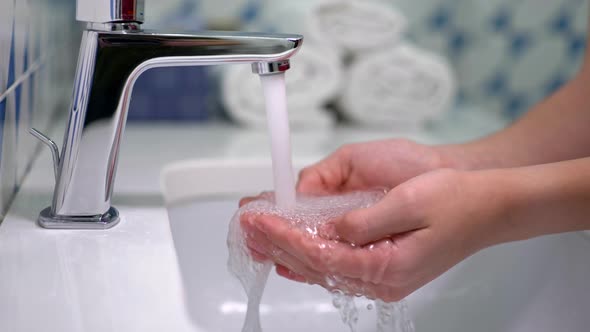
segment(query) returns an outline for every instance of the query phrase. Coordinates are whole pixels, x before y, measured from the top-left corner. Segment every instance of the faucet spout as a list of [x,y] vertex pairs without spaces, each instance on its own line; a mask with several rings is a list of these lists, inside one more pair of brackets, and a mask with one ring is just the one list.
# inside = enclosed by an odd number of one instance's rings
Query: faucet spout
[[289,58],[299,50],[303,40],[301,35],[247,33],[235,32],[201,32],[197,34],[177,33],[164,33],[140,30],[138,25],[127,23],[123,25],[108,25],[109,29],[96,29],[96,25],[92,25],[84,32],[79,56],[69,117],[60,158],[52,206],[41,213],[38,223],[47,228],[110,228],[119,221],[118,212],[110,204],[116,171],[120,144],[124,130],[133,86],[138,77],[148,69],[158,67],[212,65],[238,63],[250,63],[256,73],[261,75],[289,70]]

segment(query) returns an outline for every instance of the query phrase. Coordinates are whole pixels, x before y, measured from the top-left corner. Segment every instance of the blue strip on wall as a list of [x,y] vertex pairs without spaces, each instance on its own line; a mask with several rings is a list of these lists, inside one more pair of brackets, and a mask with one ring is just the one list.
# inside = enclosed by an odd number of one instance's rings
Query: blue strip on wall
[[[14,45],[15,25],[13,20],[11,35],[10,49],[9,56],[8,76],[7,81],[7,87],[11,87],[15,81],[15,62]],[[5,125],[6,111],[6,106],[7,104],[8,94],[0,104],[0,161],[2,157],[3,140],[5,138],[3,137]]]

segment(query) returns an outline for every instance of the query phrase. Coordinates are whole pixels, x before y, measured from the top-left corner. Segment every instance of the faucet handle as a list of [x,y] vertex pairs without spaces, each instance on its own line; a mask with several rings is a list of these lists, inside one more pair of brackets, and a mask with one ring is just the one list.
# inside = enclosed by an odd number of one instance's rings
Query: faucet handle
[[59,162],[60,160],[58,147],[56,143],[48,137],[36,129],[31,127],[28,132],[38,139],[43,143],[48,146],[52,154],[53,159],[54,173],[55,179],[57,182],[58,172]]

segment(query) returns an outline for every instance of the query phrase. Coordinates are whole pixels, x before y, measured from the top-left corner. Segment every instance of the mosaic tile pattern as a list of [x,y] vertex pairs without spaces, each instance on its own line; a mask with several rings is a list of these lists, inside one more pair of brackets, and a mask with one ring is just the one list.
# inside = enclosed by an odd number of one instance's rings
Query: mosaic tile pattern
[[417,43],[446,55],[454,66],[458,77],[460,96],[460,102],[482,105],[491,110],[497,111],[512,119],[522,115],[529,107],[561,86],[575,73],[583,57],[585,47],[588,12],[587,0],[483,0],[427,1],[420,12],[409,8],[416,8],[416,2],[408,0],[395,0],[401,10],[408,12],[411,18],[410,35]]
[[[374,1],[392,5],[409,19],[408,38],[421,46],[446,56],[454,67],[458,79],[459,89],[458,102],[482,106],[491,111],[500,112],[508,118],[513,119],[523,114],[531,105],[556,90],[575,73],[583,57],[586,40],[586,28],[589,11],[587,0],[426,0],[422,1],[408,0],[349,0],[354,1]],[[273,29],[273,22],[264,21],[265,17],[277,17],[272,15],[260,15],[266,3],[274,0],[247,0],[242,12],[232,14],[240,17],[245,24]],[[313,0],[299,1],[301,7],[315,4]]]
[[79,30],[75,22],[73,2],[65,0],[0,0],[0,217],[3,217],[11,201],[19,187],[40,144],[27,133],[31,126],[44,130],[48,128],[57,114],[65,111],[66,100],[71,90],[72,69],[77,55],[75,43]]

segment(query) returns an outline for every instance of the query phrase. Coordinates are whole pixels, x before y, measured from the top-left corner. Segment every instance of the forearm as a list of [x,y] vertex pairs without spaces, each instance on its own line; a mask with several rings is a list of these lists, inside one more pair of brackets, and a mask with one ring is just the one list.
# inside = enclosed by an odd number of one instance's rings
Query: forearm
[[[477,171],[474,176],[480,181],[477,185],[482,186],[483,190],[489,190],[490,186],[503,186],[501,197],[496,200],[502,203],[497,205],[502,209],[497,216],[497,220],[491,220],[486,232],[490,237],[490,244],[526,239],[533,237],[549,234],[590,229],[590,157],[568,161],[520,168]],[[481,204],[489,204],[488,201]]]
[[448,166],[467,170],[516,167],[547,163],[590,156],[590,132],[589,128],[590,120],[590,74],[589,70],[582,70],[578,76],[549,98],[537,105],[521,119],[511,126],[497,133],[485,138],[463,144],[440,146],[435,148],[440,152]]

